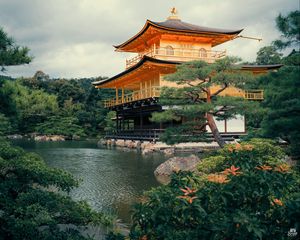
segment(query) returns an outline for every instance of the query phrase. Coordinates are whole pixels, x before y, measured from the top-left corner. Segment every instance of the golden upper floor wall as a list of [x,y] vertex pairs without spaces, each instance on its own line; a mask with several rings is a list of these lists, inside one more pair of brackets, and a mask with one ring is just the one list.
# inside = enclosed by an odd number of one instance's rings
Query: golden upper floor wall
[[180,20],[178,16],[173,13],[177,11],[172,8],[172,14],[165,22],[155,22],[147,20],[143,28],[138,33],[122,44],[115,46],[116,50],[117,51],[137,53],[137,55],[127,60],[126,61],[126,70],[136,64],[145,56],[163,60],[178,62],[183,62],[195,60],[202,60],[212,64],[217,59],[226,56],[226,51],[215,51],[211,49],[215,46],[236,38],[242,30],[230,30],[204,27],[184,22]]

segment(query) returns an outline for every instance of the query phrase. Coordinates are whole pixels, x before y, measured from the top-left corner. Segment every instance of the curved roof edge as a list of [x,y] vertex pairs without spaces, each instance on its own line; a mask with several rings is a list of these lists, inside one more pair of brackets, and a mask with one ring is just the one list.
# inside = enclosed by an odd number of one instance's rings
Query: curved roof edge
[[[164,64],[171,64],[175,65],[183,63],[181,62],[172,61],[156,59],[145,55],[137,64],[114,76],[110,78],[98,81],[93,82],[91,83],[95,86],[101,85],[114,80],[131,72],[137,69],[142,66],[145,62],[159,63]],[[282,64],[271,64],[267,65],[241,65],[241,70],[247,70],[251,71],[256,70],[269,70],[278,69],[284,65]]]
[[269,64],[267,65],[241,65],[241,69],[244,70],[262,69],[266,69],[269,70],[274,69],[278,69],[284,65],[282,64]]
[[150,57],[145,55],[138,63],[122,72],[110,78],[98,81],[93,82],[91,83],[95,86],[101,85],[105,83],[109,82],[127,74],[137,69],[142,66],[145,62],[159,63],[164,64],[172,64],[177,65],[175,64],[180,64],[181,62],[170,61],[157,59]]
[[118,45],[114,45],[114,46],[117,50],[127,45],[131,42],[136,39],[140,36],[151,26],[152,26],[159,29],[171,31],[176,32],[199,34],[206,34],[213,33],[211,34],[230,35],[236,35],[243,31],[243,29],[235,30],[228,30],[216,28],[213,28],[203,27],[187,23],[177,19],[173,20],[168,20],[164,22],[154,22],[147,19],[146,23],[145,24],[141,30],[135,35],[128,40],[123,43]]

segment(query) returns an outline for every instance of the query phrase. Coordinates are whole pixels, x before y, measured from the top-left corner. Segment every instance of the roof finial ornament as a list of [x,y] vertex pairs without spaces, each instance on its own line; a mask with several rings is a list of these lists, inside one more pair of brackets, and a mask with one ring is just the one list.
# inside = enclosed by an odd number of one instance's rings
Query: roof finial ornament
[[177,19],[178,20],[179,20],[178,13],[177,9],[174,7],[172,7],[170,13],[171,11],[171,15],[166,19],[171,20]]
[[178,13],[176,8],[174,6],[171,10],[171,14],[173,15],[177,15],[177,13]]

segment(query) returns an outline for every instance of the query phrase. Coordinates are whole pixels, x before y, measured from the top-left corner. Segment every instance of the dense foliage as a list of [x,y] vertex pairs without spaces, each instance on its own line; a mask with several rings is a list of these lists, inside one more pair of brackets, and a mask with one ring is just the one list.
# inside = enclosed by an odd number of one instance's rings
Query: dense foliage
[[1,135],[5,135],[7,134],[11,131],[11,127],[9,119],[6,117],[5,116],[5,115],[0,113],[0,137]]
[[[261,126],[263,135],[272,138],[280,137],[288,143],[290,147],[291,153],[295,158],[300,158],[300,128],[299,124],[300,120],[300,83],[299,79],[300,75],[300,70],[299,66],[291,66],[286,65],[277,72],[269,74],[261,79],[262,84],[265,89],[265,100],[262,104],[262,108],[267,109],[267,114],[263,118]],[[300,56],[298,53],[298,57],[300,61]]]
[[132,239],[168,239],[172,240],[217,239],[287,239],[287,234],[291,227],[299,229],[300,210],[299,177],[284,159],[284,155],[281,149],[272,145],[272,143],[265,140],[255,139],[251,141],[239,144],[228,144],[214,156],[203,159],[199,166],[199,176],[188,172],[179,172],[173,175],[170,183],[152,190],[146,194],[143,201],[135,206],[133,217],[133,226],[130,234]]
[[58,109],[58,105],[56,100],[56,96],[48,94],[41,90],[32,90],[24,86],[17,82],[13,81],[5,81],[0,89],[0,94],[3,100],[2,105],[4,109],[1,111],[4,113],[9,117],[10,117],[14,125],[16,125],[20,132],[33,132],[35,124],[38,122],[44,121],[48,116],[57,113]]
[[24,79],[24,78],[15,80],[2,78],[0,91],[0,111],[9,121],[12,126],[10,133],[31,133],[35,132],[39,134],[58,134],[67,136],[68,138],[88,136],[95,136],[102,133],[106,125],[105,119],[107,112],[102,103],[103,99],[108,98],[111,94],[110,90],[97,91],[90,83],[96,79],[75,79],[71,80],[61,79],[51,79],[40,72],[32,78]]
[[[299,126],[300,114],[300,57],[299,48],[300,40],[299,36],[300,30],[300,11],[294,11],[285,16],[279,15],[276,19],[276,25],[281,34],[281,38],[273,42],[272,46],[263,47],[258,53],[257,58],[257,63],[281,63],[284,65],[278,71],[270,73],[257,79],[252,84],[265,91],[264,100],[255,109],[252,114],[247,114],[248,124],[251,128],[259,129],[254,132],[254,136],[261,136],[273,138],[280,138],[286,141],[288,144],[290,152],[294,159],[300,159],[300,130]],[[288,47],[297,47],[287,56],[280,58],[281,54],[277,52]]]
[[13,147],[7,142],[2,139],[0,139],[0,221],[0,239],[29,239],[86,239],[80,234],[88,224],[100,225],[104,224],[106,225],[110,224],[110,219],[103,215],[94,211],[84,202],[75,202],[66,194],[62,192],[68,193],[73,188],[77,186],[78,182],[68,173],[62,170],[48,167],[42,159],[38,155],[31,153],[27,153],[23,150],[19,148]]

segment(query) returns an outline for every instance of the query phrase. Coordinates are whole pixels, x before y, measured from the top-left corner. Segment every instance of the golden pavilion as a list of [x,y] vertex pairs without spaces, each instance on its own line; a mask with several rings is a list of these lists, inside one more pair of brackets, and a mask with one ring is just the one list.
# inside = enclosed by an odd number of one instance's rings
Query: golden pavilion
[[[217,60],[226,56],[226,50],[216,51],[214,47],[237,38],[243,29],[238,29],[234,30],[204,27],[184,22],[178,17],[176,9],[174,7],[166,21],[160,22],[155,22],[148,20],[140,31],[122,44],[114,46],[117,52],[122,52],[137,53],[133,58],[126,60],[126,69],[122,72],[108,79],[93,82],[94,87],[101,89],[106,88],[115,89],[115,97],[104,101],[104,106],[109,109],[116,112],[116,118],[115,118],[117,130],[114,134],[109,136],[115,138],[148,140],[157,139],[162,131],[168,126],[181,123],[158,124],[151,122],[149,119],[154,111],[164,111],[164,106],[159,105],[160,88],[165,86],[172,87],[176,87],[175,84],[164,80],[164,76],[175,72],[177,65],[187,61],[200,60],[212,63]],[[223,134],[240,134],[245,133],[245,118],[241,116],[235,120],[226,120],[217,124]],[[243,97],[250,100],[263,100],[263,90],[258,90],[246,91],[232,87],[230,87],[221,94],[233,96]],[[279,68],[281,65],[268,65],[262,66],[244,65],[241,70],[251,71],[254,73],[264,73],[270,70]]]

